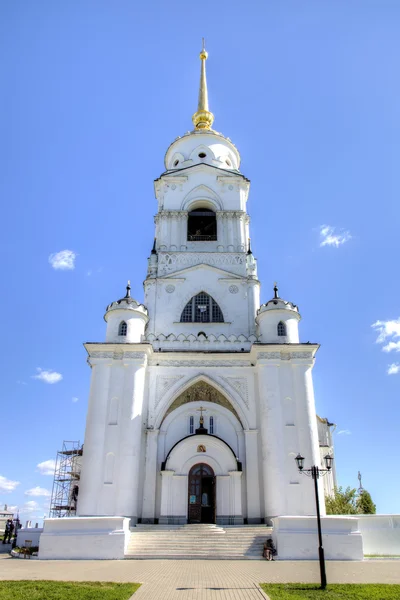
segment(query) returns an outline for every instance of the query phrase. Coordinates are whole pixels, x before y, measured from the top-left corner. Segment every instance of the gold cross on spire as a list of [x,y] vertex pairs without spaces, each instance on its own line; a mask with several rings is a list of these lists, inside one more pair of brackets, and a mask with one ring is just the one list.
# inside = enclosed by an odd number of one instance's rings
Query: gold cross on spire
[[195,126],[196,130],[201,130],[203,129],[210,130],[214,120],[214,115],[209,111],[208,98],[208,94],[205,63],[208,57],[208,54],[205,48],[205,41],[202,37],[202,49],[200,53],[201,65],[200,84],[199,88],[198,107],[197,112],[193,115],[192,120]]

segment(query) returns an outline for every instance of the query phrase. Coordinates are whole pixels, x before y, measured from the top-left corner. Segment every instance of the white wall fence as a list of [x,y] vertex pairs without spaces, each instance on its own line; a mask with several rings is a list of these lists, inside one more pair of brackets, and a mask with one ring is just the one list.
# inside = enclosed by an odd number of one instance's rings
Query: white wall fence
[[68,517],[66,518],[49,518],[44,521],[44,530],[40,538],[39,559],[123,559],[129,538],[129,519],[122,517]]
[[377,555],[400,555],[400,515],[357,515],[359,529],[363,539],[364,555],[372,554]]
[[43,531],[43,528],[35,527],[24,527],[19,529],[17,533],[17,546],[20,547],[26,546],[26,542],[31,542],[30,546],[39,546],[39,540],[41,535]]

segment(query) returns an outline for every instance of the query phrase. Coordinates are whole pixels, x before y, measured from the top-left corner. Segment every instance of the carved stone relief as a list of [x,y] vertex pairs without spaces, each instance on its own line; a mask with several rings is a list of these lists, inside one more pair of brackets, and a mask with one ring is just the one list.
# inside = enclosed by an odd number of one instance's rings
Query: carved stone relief
[[201,402],[209,402],[217,404],[229,410],[238,420],[240,423],[240,419],[236,411],[231,404],[225,397],[225,396],[212,386],[204,381],[199,381],[177,397],[165,414],[164,419],[172,412],[179,407],[187,403],[200,401]]
[[172,386],[185,376],[181,375],[171,376],[164,376],[158,375],[156,382],[156,390],[155,409],[159,404],[163,397]]
[[238,393],[241,397],[245,404],[248,409],[249,407],[249,402],[247,382],[246,378],[238,377],[239,378],[227,377],[223,379],[225,379]]

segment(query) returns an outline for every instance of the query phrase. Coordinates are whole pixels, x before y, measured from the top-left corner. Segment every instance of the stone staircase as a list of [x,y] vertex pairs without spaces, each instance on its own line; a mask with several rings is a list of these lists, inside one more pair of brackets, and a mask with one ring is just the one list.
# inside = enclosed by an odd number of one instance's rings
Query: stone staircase
[[131,535],[125,555],[126,559],[214,559],[253,560],[262,559],[263,546],[268,536],[272,534],[273,529],[264,525],[254,526],[220,526],[211,524],[189,525],[139,525],[131,529]]

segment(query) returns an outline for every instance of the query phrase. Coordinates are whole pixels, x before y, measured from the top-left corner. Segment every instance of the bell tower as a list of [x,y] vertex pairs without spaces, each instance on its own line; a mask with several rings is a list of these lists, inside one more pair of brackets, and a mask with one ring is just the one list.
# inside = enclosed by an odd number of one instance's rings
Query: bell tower
[[176,139],[168,148],[165,157],[165,170],[155,182],[155,193],[158,203],[158,211],[155,217],[155,241],[148,263],[148,273],[145,282],[145,304],[149,310],[149,320],[145,338],[156,348],[181,349],[207,341],[208,346],[222,346],[224,350],[249,349],[256,332],[256,316],[259,305],[259,285],[256,262],[250,247],[249,230],[250,219],[246,209],[250,183],[240,170],[240,154],[232,141],[213,129],[214,116],[209,109],[206,69],[207,52],[204,47],[200,53],[201,66],[198,107],[192,118],[194,130]]

